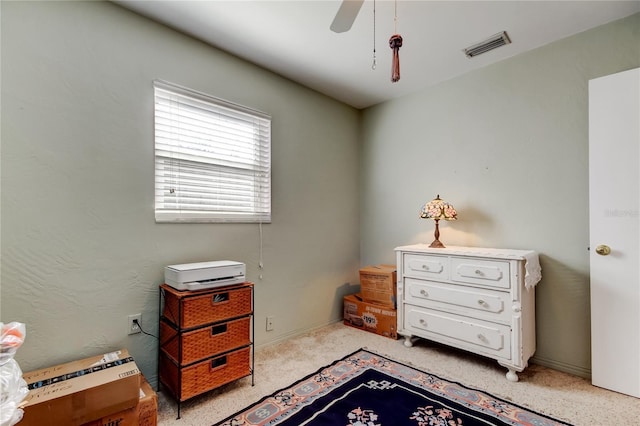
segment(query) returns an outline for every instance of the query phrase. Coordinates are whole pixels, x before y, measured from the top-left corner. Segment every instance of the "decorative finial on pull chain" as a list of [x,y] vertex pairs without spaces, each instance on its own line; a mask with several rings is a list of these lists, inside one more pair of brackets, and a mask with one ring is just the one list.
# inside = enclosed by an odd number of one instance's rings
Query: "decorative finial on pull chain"
[[390,47],[393,51],[392,66],[391,81],[395,83],[395,82],[399,81],[400,77],[399,51],[403,41],[402,37],[398,34],[395,34],[390,37],[389,43]]
[[400,80],[399,50],[403,43],[403,39],[401,35],[397,34],[397,0],[394,3],[394,30],[395,34],[390,37],[389,44],[390,47],[393,51],[392,64],[391,81],[395,83]]

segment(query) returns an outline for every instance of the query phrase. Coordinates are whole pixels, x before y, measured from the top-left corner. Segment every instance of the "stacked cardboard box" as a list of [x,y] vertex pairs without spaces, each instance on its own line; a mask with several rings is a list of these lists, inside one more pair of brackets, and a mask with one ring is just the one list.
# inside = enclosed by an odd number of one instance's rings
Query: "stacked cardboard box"
[[396,265],[375,265],[361,268],[359,272],[361,288],[361,292],[355,295],[349,295],[344,297],[344,324],[394,339],[397,339],[396,282]]
[[344,324],[353,327],[370,332],[394,339],[397,339],[396,308],[365,302],[359,294],[349,295],[344,297]]
[[363,301],[390,307],[395,308],[397,295],[396,286],[396,265],[374,265],[361,268],[359,272],[360,277],[361,291]]
[[[24,426],[49,424],[56,425],[82,425],[87,423],[95,425],[104,423],[91,423],[120,412],[137,409],[141,401],[141,385],[146,395],[152,395],[153,403],[156,407],[154,418],[157,417],[157,398],[150,387],[146,388],[144,380],[135,362],[126,349],[117,351],[22,374],[30,391],[25,400],[24,415],[20,425]],[[154,426],[156,422],[143,424]],[[105,423],[116,425],[120,423]],[[133,422],[125,424],[139,424]]]
[[100,419],[87,423],[82,426],[157,426],[157,417],[158,401],[156,393],[142,376],[142,383],[140,388],[139,401],[135,407],[105,416]]

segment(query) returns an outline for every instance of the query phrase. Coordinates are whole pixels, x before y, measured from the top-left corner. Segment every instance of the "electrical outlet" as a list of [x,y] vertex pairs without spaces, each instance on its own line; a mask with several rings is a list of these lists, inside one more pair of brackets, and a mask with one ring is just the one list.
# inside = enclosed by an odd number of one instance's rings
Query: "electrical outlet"
[[134,334],[141,333],[141,330],[139,324],[141,324],[141,313],[130,315],[128,317],[128,326],[127,331],[129,335]]
[[269,316],[267,317],[266,318],[266,331],[273,331],[274,329],[274,318],[273,316]]

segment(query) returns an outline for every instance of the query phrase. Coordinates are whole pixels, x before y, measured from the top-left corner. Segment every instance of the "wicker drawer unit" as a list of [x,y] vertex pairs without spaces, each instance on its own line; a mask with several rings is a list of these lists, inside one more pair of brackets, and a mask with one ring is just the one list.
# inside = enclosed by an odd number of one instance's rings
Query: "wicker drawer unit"
[[246,283],[197,291],[179,291],[165,284],[160,286],[160,323],[159,380],[178,402],[178,419],[180,415],[180,403],[186,400],[241,378],[250,376],[253,384],[253,283]]
[[462,247],[433,248],[423,245],[397,247],[397,294],[398,300],[397,333],[405,337],[405,345],[411,347],[415,338],[423,338],[459,348],[494,359],[508,370],[506,377],[513,382],[518,380],[517,373],[523,371],[536,348],[535,323],[535,285],[540,278],[538,255],[534,251]]

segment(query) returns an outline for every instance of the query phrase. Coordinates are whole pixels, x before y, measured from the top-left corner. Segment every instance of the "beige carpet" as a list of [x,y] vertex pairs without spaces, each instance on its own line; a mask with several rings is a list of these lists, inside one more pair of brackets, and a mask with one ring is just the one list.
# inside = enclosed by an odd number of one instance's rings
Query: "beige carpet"
[[288,385],[330,363],[362,347],[437,375],[445,379],[456,381],[470,387],[484,390],[498,397],[576,425],[640,425],[640,400],[592,386],[588,380],[539,366],[532,365],[519,375],[520,381],[516,383],[508,382],[505,377],[506,370],[494,361],[420,340],[411,348],[404,347],[403,340],[393,340],[336,323],[277,344],[258,348],[255,355],[255,386],[251,387],[251,378],[245,378],[182,404],[180,420],[176,420],[177,406],[175,402],[160,391],[159,396],[159,425],[201,426],[214,424],[265,396]]

